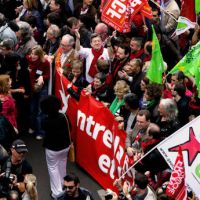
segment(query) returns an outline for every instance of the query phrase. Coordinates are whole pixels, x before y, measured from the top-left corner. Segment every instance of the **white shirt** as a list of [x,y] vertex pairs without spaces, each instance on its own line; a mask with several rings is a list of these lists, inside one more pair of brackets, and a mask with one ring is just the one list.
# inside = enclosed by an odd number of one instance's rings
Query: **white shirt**
[[[85,73],[86,79],[90,84],[93,80],[93,78],[88,74],[89,72],[90,67],[93,59],[94,57],[92,53],[92,48],[85,48],[81,47],[79,51],[78,52],[78,53],[81,57],[86,59],[86,71]],[[103,51],[102,55],[98,58],[103,58],[105,60],[109,60],[109,57],[107,48],[104,48]]]

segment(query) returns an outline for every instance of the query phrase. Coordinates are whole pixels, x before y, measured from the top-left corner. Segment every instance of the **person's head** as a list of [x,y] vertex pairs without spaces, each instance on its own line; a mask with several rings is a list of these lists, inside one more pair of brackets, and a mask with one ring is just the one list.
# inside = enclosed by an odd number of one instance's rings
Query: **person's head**
[[128,84],[127,85],[126,81],[122,80],[118,80],[115,85],[114,88],[114,92],[117,98],[119,99],[123,99],[124,95],[128,93],[129,91],[130,93],[130,88]]
[[137,114],[136,119],[137,127],[138,125],[139,129],[147,129],[150,123],[150,119],[151,115],[149,111],[147,110],[140,110]]
[[61,25],[61,18],[59,14],[60,13],[52,12],[48,14],[47,17],[46,24],[48,28],[51,24],[54,24],[58,26],[59,28]]
[[142,38],[133,37],[130,42],[130,44],[131,52],[134,53],[138,52],[142,47],[142,42],[143,44],[142,39]]
[[120,61],[128,58],[130,54],[130,47],[129,47],[125,45],[119,45],[118,49],[117,47],[116,57],[119,61],[120,59]]
[[147,176],[141,173],[137,172],[135,175],[134,181],[135,185],[136,191],[141,190],[145,190],[147,188],[148,184],[148,180]]
[[69,195],[67,196],[74,197],[78,194],[78,189],[80,186],[80,181],[78,177],[79,176],[74,175],[76,174],[71,173],[67,175],[64,177],[64,181],[63,190]]
[[129,93],[124,95],[124,99],[125,107],[129,110],[137,110],[139,107],[139,99],[137,95],[133,93]]
[[160,128],[157,124],[151,123],[147,129],[147,138],[145,138],[150,140],[153,139],[160,139]]
[[67,19],[67,25],[69,29],[71,34],[74,35],[76,30],[78,30],[80,27],[80,23],[79,19],[78,19],[75,17],[71,17]]
[[57,12],[64,9],[65,7],[65,1],[63,0],[51,0],[50,3],[50,8],[51,12]]
[[6,200],[19,200],[19,196],[20,196],[18,192],[19,191],[14,190],[10,190],[7,195],[7,196]]
[[102,48],[103,44],[102,39],[100,35],[101,34],[94,33],[92,34],[91,35],[90,40],[90,44],[93,49],[98,50]]
[[33,31],[37,26],[37,18],[35,16],[29,15],[31,16],[26,16],[23,21],[27,22],[31,27]]
[[98,57],[97,64],[97,68],[99,72],[102,72],[106,74],[109,72],[110,62],[108,60],[104,60],[101,56],[99,59]]
[[23,4],[24,8],[26,8],[28,10],[38,9],[38,1],[36,0],[23,0]]
[[174,100],[172,99],[166,98],[168,99],[161,99],[159,105],[158,109],[161,117],[165,119],[167,120],[165,121],[173,121],[177,120],[178,111],[177,106]]
[[143,91],[144,92],[146,88],[149,83],[149,80],[145,75],[141,81],[140,85],[141,91]]
[[93,1],[94,0],[83,0],[83,4],[88,6],[92,5]]
[[75,77],[79,77],[83,71],[83,62],[80,60],[73,60],[71,64],[72,69],[72,73],[74,76]]
[[171,79],[171,83],[174,84],[177,82],[179,82],[183,83],[185,78],[185,76],[183,72],[182,71],[179,71],[175,72],[173,75],[172,73]]
[[68,34],[67,34],[63,36],[60,43],[60,46],[63,52],[63,53],[67,53],[72,50],[72,49],[74,45],[75,41],[73,37],[74,36],[72,36]]
[[0,74],[0,94],[1,94],[7,95],[8,94],[11,87],[11,83],[12,83],[10,76],[6,74],[2,74],[1,76]]
[[154,24],[159,24],[160,20],[160,13],[158,9],[157,8],[153,8],[152,10],[152,14],[153,16],[151,20],[151,23]]
[[177,84],[176,82],[172,90],[172,94],[175,98],[177,95],[181,97],[181,98],[185,96],[186,88],[184,84],[182,83],[177,82]]
[[27,147],[23,140],[19,139],[18,139],[14,141],[11,146],[11,151],[12,155],[11,156],[11,160],[12,164],[16,165],[21,163],[24,160],[25,156],[25,155],[28,151]]
[[104,40],[108,37],[108,26],[104,23],[98,23],[95,28],[94,32],[100,34],[103,41]]
[[6,23],[6,19],[4,14],[2,13],[0,13],[0,27],[4,26]]
[[94,76],[94,78],[93,85],[95,89],[97,89],[101,87],[105,82],[106,79],[106,75],[104,73],[100,72],[98,73]]
[[51,95],[45,97],[41,100],[40,105],[40,107],[42,112],[47,115],[57,115],[61,106],[61,104],[60,99],[55,96]]
[[38,195],[36,187],[37,183],[37,180],[35,175],[31,174],[26,174],[24,179],[25,187],[26,190],[31,199],[32,200],[38,200]]
[[27,38],[31,38],[32,34],[32,30],[30,24],[27,24],[29,23],[23,21],[19,21],[18,23],[17,21],[17,24],[19,28],[18,32],[16,32],[17,36],[20,40],[26,40]]
[[120,116],[116,116],[115,119],[118,123],[118,126],[119,130],[124,130],[124,117],[119,115]]
[[14,41],[12,39],[8,38],[4,39],[0,44],[0,49],[3,55],[7,54],[8,53],[13,50],[14,46]]
[[127,69],[128,71],[127,66],[129,66],[129,70],[128,72],[133,75],[138,74],[142,69],[143,64],[142,66],[142,60],[138,58],[135,58],[133,59],[127,63],[124,67],[124,70],[127,71]]
[[44,52],[41,46],[40,45],[36,45],[31,49],[31,53],[30,56],[32,60],[33,61],[35,61],[40,60],[38,61],[43,61],[44,57]]
[[152,83],[154,84],[148,84],[146,87],[144,94],[145,99],[148,101],[155,99],[153,100],[159,100],[161,98],[162,94],[163,86],[160,84]]
[[50,25],[48,29],[47,28],[47,32],[46,35],[47,39],[51,40],[59,38],[60,34],[60,29],[57,25],[51,24],[53,25]]

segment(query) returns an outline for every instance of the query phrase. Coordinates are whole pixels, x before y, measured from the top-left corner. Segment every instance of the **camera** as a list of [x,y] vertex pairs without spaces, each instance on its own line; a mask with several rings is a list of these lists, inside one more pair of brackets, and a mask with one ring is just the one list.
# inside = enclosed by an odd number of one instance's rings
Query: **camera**
[[11,189],[10,187],[10,183],[11,185],[15,179],[15,177],[12,173],[11,175],[11,169],[12,163],[11,165],[11,160],[9,159],[6,164],[6,168],[5,172],[0,178],[0,197],[5,197]]

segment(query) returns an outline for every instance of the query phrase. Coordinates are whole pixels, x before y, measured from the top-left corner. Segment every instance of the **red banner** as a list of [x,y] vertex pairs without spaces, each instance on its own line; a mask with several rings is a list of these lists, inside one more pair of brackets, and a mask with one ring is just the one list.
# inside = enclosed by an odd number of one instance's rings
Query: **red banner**
[[[72,98],[67,95],[67,87],[70,82],[56,70],[55,77],[55,95],[59,97],[63,103],[62,112],[67,110],[67,114],[70,119],[72,126],[72,135],[76,145],[76,162],[83,168],[104,188],[110,188],[114,190],[117,188],[113,188],[113,181],[121,176],[129,167],[129,159],[124,150],[125,148],[125,143],[126,133],[122,130],[118,130],[118,124],[115,120],[111,112],[100,102],[94,99],[93,97],[82,94],[79,102]],[[133,180],[134,168],[127,173],[126,178],[131,184]]]
[[130,19],[131,19],[130,15],[135,15],[141,8],[144,4],[145,3],[144,0],[110,0],[104,7],[102,11],[102,21],[103,21],[112,27],[117,31],[127,33],[125,32],[130,32],[131,26],[131,24]]
[[[78,148],[76,150],[76,159],[77,163],[81,166],[95,179],[99,182],[103,188],[110,188],[114,190],[113,185],[114,180],[122,175],[128,168],[129,159],[124,151],[125,139],[126,135],[124,131],[119,130],[117,123],[114,118],[111,112],[101,103],[97,101],[93,98],[89,96],[84,96],[82,95],[79,103],[77,117],[77,133],[76,144]],[[134,172],[132,169],[127,175],[126,179],[132,181]]]
[[61,107],[62,112],[66,113],[70,120],[72,127],[71,135],[73,143],[74,142],[76,142],[76,128],[77,110],[78,102],[69,95],[68,95],[67,91],[67,87],[70,82],[62,75],[56,70],[55,75],[55,84],[54,82],[55,90],[55,96],[56,96],[61,99],[62,105],[62,109]]

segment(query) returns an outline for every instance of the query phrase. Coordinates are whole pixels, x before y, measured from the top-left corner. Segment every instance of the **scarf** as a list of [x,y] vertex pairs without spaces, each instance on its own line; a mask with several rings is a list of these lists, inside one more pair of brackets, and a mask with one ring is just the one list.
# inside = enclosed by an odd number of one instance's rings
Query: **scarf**
[[112,103],[109,109],[110,109],[110,110],[114,115],[120,107],[124,104],[124,99],[122,99],[118,104],[118,98],[116,97]]
[[92,61],[91,64],[88,74],[93,78],[94,78],[95,74],[96,76],[97,70],[96,65],[98,58],[102,55],[103,51],[104,48],[102,46],[100,50],[96,50],[92,48],[92,52],[93,56],[94,56]]

